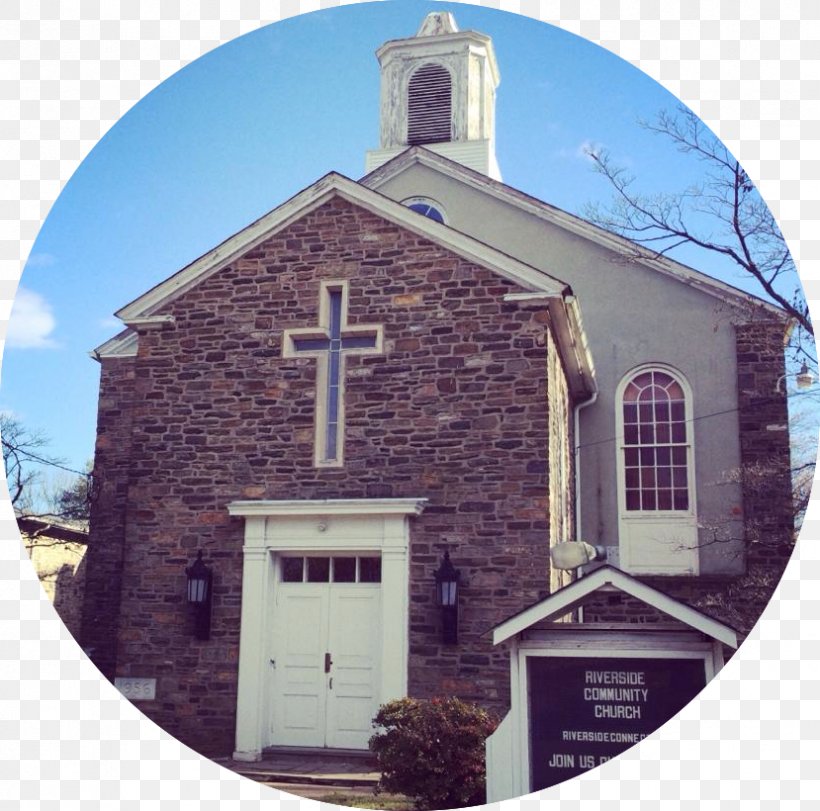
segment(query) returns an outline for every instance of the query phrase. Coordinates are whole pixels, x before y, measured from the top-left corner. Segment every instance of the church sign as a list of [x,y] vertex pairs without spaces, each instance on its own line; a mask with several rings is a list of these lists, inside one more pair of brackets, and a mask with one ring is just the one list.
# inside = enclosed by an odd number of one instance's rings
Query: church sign
[[528,660],[530,753],[533,791],[549,787],[596,767],[639,742],[675,715],[701,691],[706,683],[704,660],[675,658],[605,658],[573,656],[529,656]]
[[[737,634],[732,628],[608,564],[579,577],[541,601],[512,616],[492,629],[492,643],[509,645],[511,672],[511,710],[487,741],[487,802],[496,802],[554,786],[597,767],[635,745],[670,720],[694,699],[723,666],[725,648],[737,648]],[[626,597],[653,609],[660,615],[656,623],[602,623],[565,620],[579,607],[599,595]]]

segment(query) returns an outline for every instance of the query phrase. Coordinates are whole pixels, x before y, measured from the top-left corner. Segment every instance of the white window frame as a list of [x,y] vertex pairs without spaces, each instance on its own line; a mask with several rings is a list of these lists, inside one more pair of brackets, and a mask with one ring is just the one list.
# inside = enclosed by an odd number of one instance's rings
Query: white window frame
[[[692,390],[687,379],[678,369],[663,363],[650,363],[635,367],[623,376],[616,390],[616,453],[620,567],[629,573],[643,575],[699,575],[699,562],[697,515],[697,490],[695,472],[695,446]],[[669,375],[680,385],[684,395],[684,410],[687,434],[687,481],[689,493],[688,510],[626,510],[625,433],[623,411],[625,391],[634,378],[641,374],[653,371]]]

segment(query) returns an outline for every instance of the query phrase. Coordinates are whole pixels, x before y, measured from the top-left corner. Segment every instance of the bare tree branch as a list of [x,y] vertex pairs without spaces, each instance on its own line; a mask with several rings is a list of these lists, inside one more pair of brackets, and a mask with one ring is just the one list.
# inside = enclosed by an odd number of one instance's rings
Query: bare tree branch
[[[740,164],[690,110],[682,108],[675,113],[661,112],[653,122],[640,122],[642,127],[669,140],[682,153],[691,155],[705,165],[705,178],[701,185],[678,192],[648,195],[634,191],[635,178],[617,165],[605,150],[587,150],[597,171],[608,181],[614,192],[613,202],[606,209],[594,204],[586,207],[585,215],[593,222],[651,249],[659,257],[687,244],[725,257],[756,282],[762,292],[794,319],[801,334],[814,336],[807,305],[798,281],[795,266],[783,236],[773,216]],[[811,347],[806,356],[815,354]]]
[[[59,459],[47,454],[43,449],[48,446],[48,439],[40,433],[32,431],[11,415],[0,413],[0,440],[2,447],[4,465],[10,498],[18,521],[26,519],[36,519],[44,521],[87,521],[91,501],[95,492],[89,466],[86,473],[69,468]],[[72,478],[66,480],[54,490],[54,481],[48,487],[44,484],[43,469],[72,474]]]

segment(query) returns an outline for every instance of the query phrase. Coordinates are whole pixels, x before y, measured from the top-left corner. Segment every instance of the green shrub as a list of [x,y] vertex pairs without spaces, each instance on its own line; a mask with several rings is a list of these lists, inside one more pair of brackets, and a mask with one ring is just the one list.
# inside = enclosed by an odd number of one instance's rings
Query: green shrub
[[485,740],[497,726],[497,721],[482,709],[454,698],[433,699],[428,701],[407,698],[390,702],[381,707],[373,722],[378,731],[370,740],[369,745],[377,760],[381,773],[378,790],[403,794],[413,799],[417,809],[448,809],[483,804],[485,800]]

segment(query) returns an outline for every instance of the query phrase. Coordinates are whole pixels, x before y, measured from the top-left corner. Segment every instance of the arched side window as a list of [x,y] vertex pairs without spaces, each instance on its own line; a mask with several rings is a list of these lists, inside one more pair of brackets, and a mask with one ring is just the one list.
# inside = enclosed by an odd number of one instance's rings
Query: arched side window
[[687,407],[686,397],[681,383],[665,371],[648,370],[639,373],[628,382],[622,397],[624,445],[623,452],[625,509],[629,511],[690,511],[689,448],[686,417]]
[[618,479],[620,567],[636,574],[663,575],[697,574],[699,569],[694,452],[691,391],[684,377],[673,369],[655,364],[635,369],[625,376],[617,390]]
[[442,142],[449,142],[452,138],[452,83],[449,71],[441,65],[429,63],[418,68],[411,76],[408,87],[408,125],[407,144],[412,145]]

